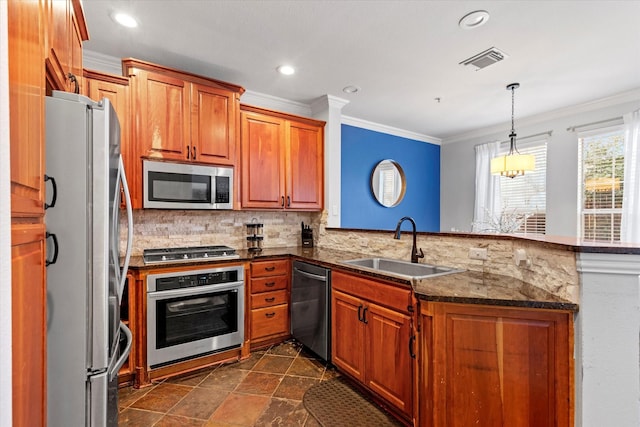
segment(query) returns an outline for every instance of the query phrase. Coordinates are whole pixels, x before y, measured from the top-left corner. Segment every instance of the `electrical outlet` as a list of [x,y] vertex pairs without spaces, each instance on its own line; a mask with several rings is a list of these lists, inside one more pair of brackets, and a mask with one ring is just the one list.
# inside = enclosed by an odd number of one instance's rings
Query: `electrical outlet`
[[469,251],[469,255],[468,255],[470,259],[483,260],[487,260],[488,255],[487,253],[487,249],[485,248],[470,248]]

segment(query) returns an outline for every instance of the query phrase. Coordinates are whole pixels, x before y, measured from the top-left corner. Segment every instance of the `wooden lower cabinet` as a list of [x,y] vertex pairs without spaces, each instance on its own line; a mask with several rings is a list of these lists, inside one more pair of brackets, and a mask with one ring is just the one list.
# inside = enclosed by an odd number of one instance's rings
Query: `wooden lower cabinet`
[[561,427],[573,425],[573,313],[567,311],[428,302],[421,306],[421,336],[419,388],[419,425],[425,427],[510,426]]
[[46,392],[47,388],[46,367],[46,297],[44,224],[39,224],[13,224],[12,229],[12,277],[10,283],[11,287],[12,329],[12,366],[13,426],[46,426]]
[[276,259],[270,260],[253,261],[250,266],[249,289],[249,320],[249,337],[251,349],[256,348],[282,341],[290,335],[289,295],[290,291],[290,263],[288,259]]
[[332,271],[332,362],[340,370],[360,382],[385,402],[396,412],[408,422],[413,422],[413,387],[415,361],[411,355],[410,347],[413,335],[413,319],[411,313],[411,288],[401,288],[341,272]]

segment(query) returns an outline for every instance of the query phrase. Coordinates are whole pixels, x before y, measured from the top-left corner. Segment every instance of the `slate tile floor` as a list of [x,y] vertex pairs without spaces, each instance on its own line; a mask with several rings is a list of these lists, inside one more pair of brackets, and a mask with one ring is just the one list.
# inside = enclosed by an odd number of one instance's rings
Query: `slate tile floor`
[[324,363],[303,350],[296,341],[289,341],[262,351],[255,352],[244,361],[216,366],[158,382],[149,387],[137,390],[130,387],[119,389],[119,426],[153,427],[179,426],[184,427],[198,426],[217,427],[290,426],[319,427],[318,423],[304,408],[302,398],[306,389],[319,382],[339,375],[334,369],[326,367]]

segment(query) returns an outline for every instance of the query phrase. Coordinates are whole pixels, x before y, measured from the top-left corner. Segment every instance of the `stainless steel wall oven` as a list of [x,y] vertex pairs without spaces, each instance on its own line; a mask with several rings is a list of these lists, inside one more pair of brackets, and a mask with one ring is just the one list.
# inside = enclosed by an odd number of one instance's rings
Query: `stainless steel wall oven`
[[240,346],[244,338],[244,267],[234,266],[173,273],[152,274],[147,277],[147,342],[148,364],[151,368],[190,358]]

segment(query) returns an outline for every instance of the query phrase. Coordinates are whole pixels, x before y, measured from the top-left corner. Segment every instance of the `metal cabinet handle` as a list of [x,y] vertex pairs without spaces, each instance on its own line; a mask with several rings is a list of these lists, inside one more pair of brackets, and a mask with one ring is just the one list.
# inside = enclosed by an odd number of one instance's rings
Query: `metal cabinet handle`
[[269,298],[265,298],[265,302],[273,302],[275,301],[275,297],[271,297]]
[[53,193],[51,203],[49,204],[45,202],[44,206],[45,211],[46,209],[55,207],[56,202],[57,198],[57,187],[56,182],[54,177],[50,176],[49,176],[45,174],[44,177],[44,182],[51,181],[52,185]]
[[360,305],[358,308],[358,320],[362,322],[363,321],[362,316],[362,311],[363,305]]
[[284,196],[282,196],[281,199],[281,206],[284,207]]
[[186,147],[186,158],[189,159],[190,159],[190,147],[188,144]]
[[195,160],[196,160],[196,148],[194,145],[192,148],[192,159]]
[[266,287],[271,287],[275,286],[276,282],[268,282],[266,283],[265,284]]
[[265,267],[265,271],[269,271],[270,272],[275,270],[275,266],[268,266],[270,267]]
[[287,196],[287,207],[290,207],[291,205],[290,196]]
[[412,359],[416,359],[416,355],[414,349],[414,343],[416,339],[416,337],[417,336],[413,335],[410,337],[409,344],[409,352],[410,356]]
[[55,264],[57,261],[59,251],[59,247],[57,238],[56,234],[52,233],[46,232],[45,237],[46,235],[45,240],[50,238],[51,237],[53,241],[54,248],[54,252],[51,260],[47,259],[45,263],[46,268],[47,267],[52,264]]
[[74,92],[75,94],[79,94],[80,93],[79,88],[79,83],[75,75],[71,73],[67,73],[67,77],[69,78],[70,82],[74,83]]
[[276,313],[274,312],[270,312],[272,313],[265,313],[265,316],[268,318],[272,318],[274,317]]
[[366,324],[368,324],[368,320],[366,319],[366,315],[368,308],[369,307],[364,307],[362,314],[362,321]]

